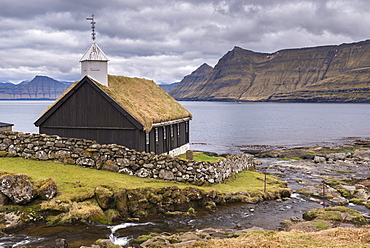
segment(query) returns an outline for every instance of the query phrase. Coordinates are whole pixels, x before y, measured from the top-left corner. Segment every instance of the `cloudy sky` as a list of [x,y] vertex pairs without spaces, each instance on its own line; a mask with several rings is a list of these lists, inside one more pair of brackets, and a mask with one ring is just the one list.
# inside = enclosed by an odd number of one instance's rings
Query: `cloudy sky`
[[151,79],[158,83],[172,83],[180,80],[204,63],[214,66],[221,57],[235,46],[254,51],[271,53],[282,49],[357,42],[370,38],[370,1],[366,0],[232,0],[225,1],[217,0],[95,0],[0,0],[0,82],[9,82],[18,83],[23,80],[29,80],[38,75],[50,76],[58,80],[75,81],[80,79],[80,69],[79,60],[91,43],[91,25],[85,18],[94,14],[96,23],[96,42],[109,58],[109,74]]

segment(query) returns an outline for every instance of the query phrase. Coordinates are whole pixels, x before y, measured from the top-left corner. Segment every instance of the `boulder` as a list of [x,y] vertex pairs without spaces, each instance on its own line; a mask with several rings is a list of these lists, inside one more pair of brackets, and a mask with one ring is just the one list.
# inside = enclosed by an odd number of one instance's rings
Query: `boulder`
[[101,186],[95,188],[95,197],[98,204],[102,209],[107,209],[111,207],[114,202],[114,198],[113,197],[114,193],[109,189],[105,187]]
[[7,175],[0,176],[0,192],[1,192],[9,198],[13,202],[17,204],[25,204],[33,200],[37,195],[37,191],[36,189],[30,181],[28,176],[24,174],[5,174]]
[[3,206],[8,204],[9,202],[9,198],[7,196],[0,192],[0,206]]
[[39,192],[40,197],[44,200],[49,200],[53,198],[57,193],[57,186],[55,182],[50,178],[45,180],[44,180],[40,183]]
[[314,158],[314,162],[317,163],[326,163],[326,158],[321,156],[315,156]]
[[368,160],[370,157],[370,149],[358,149],[360,150],[356,150],[353,155],[354,158],[360,160]]

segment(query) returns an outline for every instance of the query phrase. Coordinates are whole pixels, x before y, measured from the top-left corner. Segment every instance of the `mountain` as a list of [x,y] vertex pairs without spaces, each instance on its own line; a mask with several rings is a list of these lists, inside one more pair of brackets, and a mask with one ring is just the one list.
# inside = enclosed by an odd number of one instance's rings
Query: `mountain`
[[11,99],[11,100],[20,99],[28,100],[31,99],[57,99],[73,82],[60,82],[49,77],[43,76],[37,76],[30,81],[24,81],[18,85],[0,84],[0,100]]
[[225,54],[218,62],[214,68],[208,67],[202,76],[197,77],[199,70],[203,70],[204,65],[182,80],[179,85],[170,91],[171,95],[178,100],[205,100],[228,101],[265,101],[300,102],[370,102],[370,40],[357,43],[284,50],[273,53],[259,53],[237,47]]
[[0,82],[0,87],[15,87],[15,84],[14,84],[7,82]]
[[159,86],[167,93],[168,93],[174,88],[179,85],[180,82],[175,82],[177,83],[167,84],[160,84]]

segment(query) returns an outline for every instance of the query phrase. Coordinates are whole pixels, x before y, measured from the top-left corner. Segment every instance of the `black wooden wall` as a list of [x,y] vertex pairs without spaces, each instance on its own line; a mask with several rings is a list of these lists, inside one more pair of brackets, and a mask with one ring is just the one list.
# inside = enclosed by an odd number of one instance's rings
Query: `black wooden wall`
[[40,123],[39,133],[60,135],[62,137],[70,137],[94,140],[102,144],[119,144],[140,151],[153,152],[157,154],[165,153],[184,144],[189,143],[189,121],[176,124],[156,127],[152,129],[148,135],[143,130],[143,126],[139,123],[113,101],[93,83],[86,78],[81,82],[70,92],[55,105],[45,116],[45,120],[38,120],[35,124]]

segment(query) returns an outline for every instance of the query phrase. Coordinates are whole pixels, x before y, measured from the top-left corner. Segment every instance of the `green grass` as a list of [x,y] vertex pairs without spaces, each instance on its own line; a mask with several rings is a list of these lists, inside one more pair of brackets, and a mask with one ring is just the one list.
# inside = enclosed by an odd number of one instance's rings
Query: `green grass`
[[[235,179],[228,179],[226,183],[207,185],[209,186],[197,186],[186,183],[181,183],[156,179],[143,178],[107,171],[81,167],[74,165],[68,165],[54,162],[33,160],[16,157],[4,157],[0,159],[0,171],[11,173],[27,174],[31,178],[32,182],[36,183],[47,178],[51,178],[56,182],[59,192],[57,198],[63,200],[71,199],[74,200],[85,199],[87,195],[93,195],[96,186],[102,185],[115,190],[124,188],[129,189],[147,187],[159,188],[169,186],[176,186],[180,188],[190,187],[196,187],[206,191],[217,190],[223,193],[229,193],[241,191],[256,194],[263,191],[263,174],[252,171],[244,171],[236,175]],[[281,182],[272,176],[267,176],[267,191],[275,191],[282,186]]]
[[327,229],[331,227],[327,224],[323,222],[315,222],[311,224],[321,229]]
[[[215,162],[221,159],[224,159],[224,157],[219,157],[209,156],[205,154],[202,152],[194,152],[193,155],[193,160],[200,162],[202,161],[207,162]],[[177,157],[184,159],[186,159],[186,154],[182,154],[178,156]]]

